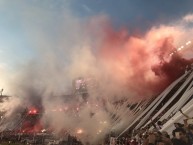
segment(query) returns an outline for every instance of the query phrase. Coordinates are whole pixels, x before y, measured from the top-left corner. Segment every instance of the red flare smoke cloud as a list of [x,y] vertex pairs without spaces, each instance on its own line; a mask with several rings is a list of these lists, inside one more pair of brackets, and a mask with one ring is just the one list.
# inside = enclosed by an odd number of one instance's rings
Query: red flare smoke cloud
[[157,95],[162,91],[172,82],[182,75],[185,71],[185,67],[193,62],[192,60],[187,60],[177,53],[171,57],[169,54],[175,50],[174,42],[175,38],[175,34],[168,32],[167,30],[163,31],[163,29],[155,29],[151,30],[142,37],[129,36],[126,30],[122,30],[118,32],[114,31],[110,26],[105,29],[105,36],[102,43],[102,46],[99,52],[100,59],[102,59],[107,67],[111,70],[115,79],[122,83],[128,90],[137,96],[144,97],[144,98]]

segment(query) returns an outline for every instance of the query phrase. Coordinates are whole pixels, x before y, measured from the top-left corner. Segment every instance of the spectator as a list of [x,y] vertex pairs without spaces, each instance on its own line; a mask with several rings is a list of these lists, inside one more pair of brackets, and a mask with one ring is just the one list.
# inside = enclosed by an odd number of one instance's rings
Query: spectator
[[175,128],[183,128],[184,126],[184,124],[178,123],[174,123]]
[[160,133],[162,132],[153,132],[155,133],[150,133],[148,137],[144,142],[142,145],[172,145],[172,143],[170,139],[165,137]]
[[135,138],[131,140],[130,145],[138,145],[138,141],[137,143],[136,138]]
[[193,143],[193,124],[189,124],[188,127],[187,135],[190,143],[192,145]]
[[186,132],[183,128],[176,128],[175,131],[174,129],[172,133],[173,137],[172,141],[173,145],[190,145],[190,144],[187,137]]
[[162,121],[157,121],[156,125],[152,120],[151,124],[155,127],[154,128],[158,130],[162,129],[163,125]]
[[161,121],[157,121],[157,127],[159,130],[162,129],[163,125]]
[[167,133],[169,132],[163,131],[162,133],[162,137],[163,136],[167,138],[170,138],[169,134]]

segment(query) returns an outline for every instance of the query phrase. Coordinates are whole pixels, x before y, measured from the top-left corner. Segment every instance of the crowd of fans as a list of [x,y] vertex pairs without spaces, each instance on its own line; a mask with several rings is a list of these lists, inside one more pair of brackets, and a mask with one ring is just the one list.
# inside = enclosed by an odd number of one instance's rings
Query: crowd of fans
[[64,136],[60,138],[50,134],[33,134],[29,133],[21,134],[14,133],[14,132],[7,131],[2,133],[4,133],[3,135],[1,132],[0,137],[0,145],[8,144],[13,145],[27,145],[25,144],[32,145],[83,145],[80,141],[80,140],[76,138],[76,137],[69,134],[67,134]]
[[173,130],[171,135],[167,134],[169,133],[165,131],[161,131],[162,129],[163,122],[159,121],[155,122],[157,123],[152,123],[152,127],[150,128],[147,127],[136,130],[131,133],[125,134],[120,137],[117,138],[113,136],[110,137],[109,141],[106,141],[106,145],[108,144],[113,145],[193,145],[193,123],[192,118],[191,118],[185,114],[180,110],[180,111],[186,118],[185,120],[184,118],[184,123],[174,123],[174,130]]
[[[190,117],[185,114],[180,110],[180,111],[185,117],[185,118],[183,123],[177,123],[179,122],[174,123],[173,130],[170,134],[166,131],[162,131],[162,128],[166,120],[161,121],[157,121],[156,123],[153,121],[147,126],[137,130],[133,130],[126,133],[119,137],[118,137],[113,133],[110,134],[101,145],[193,145],[193,118]],[[35,138],[31,139],[30,143],[30,138],[23,135],[21,136],[17,136],[8,134],[12,136],[7,136],[7,137],[1,134],[0,137],[0,143],[5,142],[19,143],[20,145],[25,144],[37,144],[41,145],[51,143],[61,145],[82,145],[82,143],[75,137],[68,135],[67,138],[62,140],[57,143],[55,141],[51,141],[51,138],[49,137],[43,136],[39,136],[39,138],[36,134]],[[50,140],[50,141],[46,141],[46,138]],[[90,145],[89,142],[88,145]]]

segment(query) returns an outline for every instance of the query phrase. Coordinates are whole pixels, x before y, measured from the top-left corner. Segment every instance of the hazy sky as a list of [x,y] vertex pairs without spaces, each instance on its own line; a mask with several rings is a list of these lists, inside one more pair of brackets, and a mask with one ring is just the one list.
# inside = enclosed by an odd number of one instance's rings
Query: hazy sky
[[121,1],[113,0],[80,0],[81,1],[76,0],[72,0],[71,3],[71,7],[75,14],[79,16],[90,16],[103,13],[108,15],[113,22],[118,26],[123,25],[132,26],[136,25],[140,27],[139,29],[146,27],[150,26],[161,21],[164,22],[170,21],[193,11],[192,6],[193,2],[190,0],[180,1],[182,0],[155,0],[147,0],[149,1],[141,0],[119,0]]
[[43,32],[50,36],[50,40],[53,40],[53,44],[56,37],[56,33],[59,38],[61,32],[60,30],[61,26],[57,27],[59,24],[63,23],[63,16],[65,11],[69,11],[73,16],[82,19],[86,19],[98,15],[104,15],[108,16],[113,25],[118,28],[124,26],[141,31],[147,30],[151,26],[160,23],[158,22],[166,23],[172,19],[176,19],[180,17],[193,11],[193,0],[155,0],[150,0],[146,1],[142,0],[40,0],[18,0],[14,1],[10,0],[1,0],[0,5],[0,37],[1,41],[0,46],[0,62],[1,66],[8,64],[12,64],[12,66],[16,64],[31,58],[34,54],[34,47],[33,42],[29,39],[35,39],[32,37],[37,37],[36,34],[30,34],[32,38],[29,38],[29,28],[32,28],[32,31],[35,31],[39,29],[44,29]]

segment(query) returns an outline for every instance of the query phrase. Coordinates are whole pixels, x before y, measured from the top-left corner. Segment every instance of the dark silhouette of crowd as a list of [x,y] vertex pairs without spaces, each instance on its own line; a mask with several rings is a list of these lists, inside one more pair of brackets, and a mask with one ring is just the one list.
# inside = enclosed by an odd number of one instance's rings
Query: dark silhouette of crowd
[[165,131],[162,131],[162,127],[165,122],[158,121],[155,123],[152,122],[151,125],[151,129],[149,126],[137,130],[133,130],[122,135],[123,136],[117,137],[110,135],[109,140],[106,140],[105,145],[193,145],[193,119],[185,114],[180,110],[180,111],[185,117],[184,121],[183,123],[179,123],[177,122],[173,124],[174,126],[173,125],[174,128],[171,134],[169,136],[169,133]]

